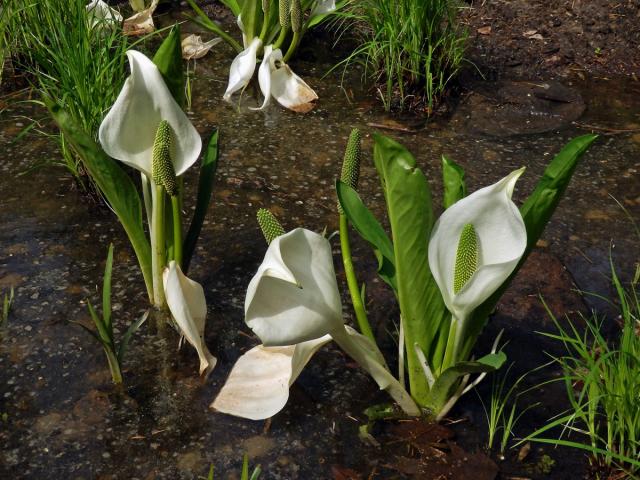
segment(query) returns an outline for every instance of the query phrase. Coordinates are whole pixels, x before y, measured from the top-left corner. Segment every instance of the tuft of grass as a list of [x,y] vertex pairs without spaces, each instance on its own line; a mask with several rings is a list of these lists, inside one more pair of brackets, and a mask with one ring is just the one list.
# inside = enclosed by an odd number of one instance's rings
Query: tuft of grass
[[[7,35],[13,40],[12,49],[15,64],[31,75],[34,88],[44,97],[51,98],[80,123],[84,130],[96,139],[99,126],[106,112],[116,99],[126,75],[126,51],[129,45],[120,28],[110,28],[101,24],[92,27],[85,8],[86,2],[74,0],[7,0],[6,9],[12,12],[6,28]],[[63,133],[55,134],[63,159],[50,162],[66,167],[84,188],[91,183],[82,166],[80,159],[66,142]]]
[[[637,270],[629,288],[624,288],[611,261],[612,281],[616,291],[619,314],[617,319],[621,328],[619,336],[609,342],[601,332],[604,318],[580,316],[585,326],[583,333],[571,320],[564,328],[547,307],[547,312],[555,324],[557,333],[543,333],[548,337],[560,341],[567,351],[565,355],[551,358],[562,367],[563,374],[560,380],[564,382],[571,408],[553,419],[546,425],[522,440],[574,447],[591,454],[592,461],[596,466],[623,471],[632,478],[637,478],[640,468],[640,367],[640,297],[638,293],[638,281],[640,274]],[[562,427],[563,436],[566,432],[577,434],[582,438],[575,440],[545,437],[544,433],[555,427]]]
[[[249,458],[247,454],[244,454],[240,480],[258,480],[260,475],[262,471],[260,465],[256,466],[250,476],[249,473]],[[198,478],[202,480],[214,480],[214,465],[210,463],[210,465],[207,477],[198,476]]]
[[417,96],[424,100],[429,112],[435,108],[450,81],[460,71],[464,58],[465,46],[468,33],[457,24],[458,3],[454,0],[363,0],[350,3],[344,25],[355,25],[359,38],[360,45],[345,61],[346,65],[356,60],[365,64],[365,75],[372,78],[378,86],[378,91],[386,110],[390,110],[396,100],[402,110],[411,96]]

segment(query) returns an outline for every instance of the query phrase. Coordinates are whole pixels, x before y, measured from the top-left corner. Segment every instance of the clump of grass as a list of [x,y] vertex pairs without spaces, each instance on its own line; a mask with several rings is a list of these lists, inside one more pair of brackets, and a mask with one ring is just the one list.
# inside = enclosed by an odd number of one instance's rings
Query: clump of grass
[[133,335],[146,320],[149,314],[148,311],[142,316],[128,327],[119,344],[115,341],[112,318],[111,297],[111,283],[113,260],[113,244],[111,244],[108,251],[103,280],[102,301],[103,305],[102,316],[99,316],[90,301],[87,300],[88,309],[91,317],[96,327],[95,331],[78,322],[74,322],[94,337],[102,346],[106,356],[111,374],[113,383],[117,385],[122,384],[123,380],[122,373],[122,361],[130,340]]
[[[129,43],[120,28],[109,28],[105,25],[92,25],[86,11],[86,2],[75,0],[42,0],[38,1],[8,0],[2,11],[12,11],[7,27],[7,34],[13,41],[12,49],[16,64],[32,76],[34,88],[44,97],[51,98],[78,121],[85,131],[97,139],[98,128],[105,113],[117,97],[126,74],[126,51]],[[79,157],[71,150],[61,133],[56,135],[63,159],[51,162],[65,166],[85,188],[90,181],[84,171]]]
[[[247,454],[244,454],[240,480],[258,480],[260,475],[262,471],[260,465],[256,466],[250,476],[249,474],[249,458]],[[199,479],[206,480],[214,480],[214,465],[211,463],[208,473],[207,477],[198,477]]]
[[[600,332],[604,319],[595,316],[588,318],[580,316],[586,327],[582,333],[570,320],[566,328],[547,310],[558,332],[544,334],[562,343],[566,350],[566,355],[552,358],[563,368],[562,380],[565,384],[571,408],[523,440],[529,440],[578,448],[590,453],[595,466],[625,471],[629,475],[637,475],[640,471],[640,367],[640,298],[638,294],[639,266],[628,290],[624,288],[611,261],[612,281],[617,293],[620,314],[618,318],[621,328],[619,337],[609,342]],[[553,428],[562,426],[564,431],[583,436],[587,441],[543,437],[544,433]]]
[[364,0],[350,3],[347,19],[356,22],[360,45],[345,62],[362,61],[366,67],[365,71],[379,86],[379,95],[388,111],[397,100],[400,108],[405,107],[410,96],[417,96],[424,100],[429,112],[434,109],[450,81],[460,70],[464,57],[467,32],[458,25],[456,19],[459,8],[456,1],[448,0]]

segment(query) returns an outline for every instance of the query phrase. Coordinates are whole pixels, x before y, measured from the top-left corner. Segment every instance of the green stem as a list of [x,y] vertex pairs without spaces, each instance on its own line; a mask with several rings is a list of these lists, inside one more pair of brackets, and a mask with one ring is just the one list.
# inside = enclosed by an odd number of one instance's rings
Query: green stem
[[162,273],[165,266],[165,227],[164,223],[165,207],[165,191],[163,186],[159,185],[154,185],[154,204],[152,208],[152,261],[153,281],[154,303],[155,307],[159,309],[163,309],[165,305],[165,298],[163,286]]
[[276,41],[273,45],[273,50],[275,50],[281,48],[288,34],[290,29],[289,27],[285,28],[281,28],[280,33]]
[[455,363],[457,354],[456,350],[456,340],[458,336],[458,331],[460,330],[458,322],[456,318],[452,316],[448,337],[443,360],[440,370],[440,373],[444,371]]
[[294,32],[292,40],[286,53],[284,56],[283,61],[285,63],[287,63],[290,58],[295,52],[299,43],[301,36],[300,38],[300,33],[296,32]]
[[114,384],[118,385],[123,383],[123,380],[120,365],[116,356],[111,346],[105,346],[104,349],[108,362],[112,378]]
[[269,23],[270,19],[270,12],[265,12],[263,17],[263,21],[261,31],[259,37],[260,39],[263,43],[264,45],[265,38],[268,32]]
[[381,364],[380,364],[372,354],[350,336],[344,327],[330,333],[335,342],[366,371],[370,374],[379,387],[387,392],[407,415],[414,416],[421,416],[421,411],[409,394],[393,375]]
[[174,259],[178,265],[182,265],[183,250],[181,218],[180,199],[178,195],[171,196],[171,198],[173,217],[173,229],[174,251]]
[[376,344],[375,338],[370,326],[360,293],[360,291],[353,264],[349,239],[348,228],[348,220],[345,214],[340,214],[340,239],[342,258],[349,291],[351,296],[352,302],[360,332],[371,340]]

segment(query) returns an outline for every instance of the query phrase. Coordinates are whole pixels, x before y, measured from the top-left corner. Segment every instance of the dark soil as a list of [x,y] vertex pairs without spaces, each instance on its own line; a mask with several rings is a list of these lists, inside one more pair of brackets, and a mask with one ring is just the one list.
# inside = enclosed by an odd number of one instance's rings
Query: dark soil
[[468,57],[483,73],[510,78],[556,78],[589,73],[605,76],[610,75],[640,75],[640,2],[636,0],[491,0],[487,1],[473,1],[461,15],[461,20],[467,27],[470,35]]

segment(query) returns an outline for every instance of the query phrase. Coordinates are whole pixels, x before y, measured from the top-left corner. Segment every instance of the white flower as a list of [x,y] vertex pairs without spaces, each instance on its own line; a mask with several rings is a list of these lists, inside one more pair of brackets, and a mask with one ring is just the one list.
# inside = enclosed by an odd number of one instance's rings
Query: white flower
[[456,320],[462,322],[502,284],[513,271],[524,253],[527,243],[527,234],[521,214],[511,199],[515,184],[524,169],[520,169],[513,172],[495,184],[481,189],[460,200],[445,211],[435,224],[431,236],[428,255],[430,268],[442,294],[445,304]]
[[223,97],[224,101],[228,101],[233,94],[245,88],[248,84],[253,76],[255,69],[258,49],[263,45],[261,39],[256,36],[251,42],[247,48],[236,56],[231,64],[229,78],[228,86]]
[[311,110],[315,105],[315,101],[318,97],[314,90],[290,69],[290,67],[283,62],[283,56],[280,49],[273,50],[272,44],[264,47],[264,56],[259,71],[258,77],[260,88],[264,97],[263,105],[256,110],[262,110],[267,106],[271,97],[273,97],[284,107],[297,112],[305,113]]
[[336,4],[335,0],[317,0],[310,14],[310,18],[320,15],[324,15],[336,11]]
[[205,372],[209,373],[215,366],[217,360],[209,351],[204,341],[205,320],[207,311],[205,296],[201,285],[185,276],[175,261],[171,261],[163,273],[163,285],[167,304],[172,315],[183,336],[197,351],[200,361],[199,371],[201,376]]
[[154,22],[152,16],[158,6],[159,0],[153,0],[147,9],[135,10],[138,12],[125,20],[123,26],[123,30],[126,35],[136,36],[140,36],[152,33],[155,29]]
[[311,357],[325,344],[332,339],[365,370],[371,375],[381,389],[386,390],[409,415],[419,415],[420,411],[409,395],[387,369],[384,359],[373,342],[343,323],[341,302],[336,281],[330,244],[326,238],[311,231],[299,228],[275,238],[270,244],[262,264],[249,285],[245,302],[245,321],[263,342],[240,357],[224,386],[210,407],[225,413],[257,420],[273,416],[285,406],[289,396],[289,389]]
[[202,146],[200,136],[185,114],[174,99],[167,87],[160,72],[153,62],[140,52],[130,49],[127,53],[132,73],[127,79],[116,101],[99,127],[99,140],[107,154],[144,173],[148,178],[152,178],[152,158],[153,146],[158,126],[162,120],[167,120],[174,132],[172,159],[176,176],[183,174],[187,169],[197,161]]
[[213,46],[222,41],[222,38],[215,38],[204,43],[199,35],[191,34],[183,39],[181,43],[182,53],[183,58],[187,60],[198,59],[206,55]]
[[91,23],[92,28],[97,26],[102,27],[112,27],[121,23],[123,18],[119,12],[111,7],[102,0],[93,0],[88,4],[86,6],[86,10]]
[[335,276],[331,247],[327,239],[323,236],[305,229],[298,228],[278,237],[271,242],[261,265],[249,284],[245,301],[245,321],[261,340],[265,346],[285,346],[319,338],[336,330],[343,329],[342,306]]

